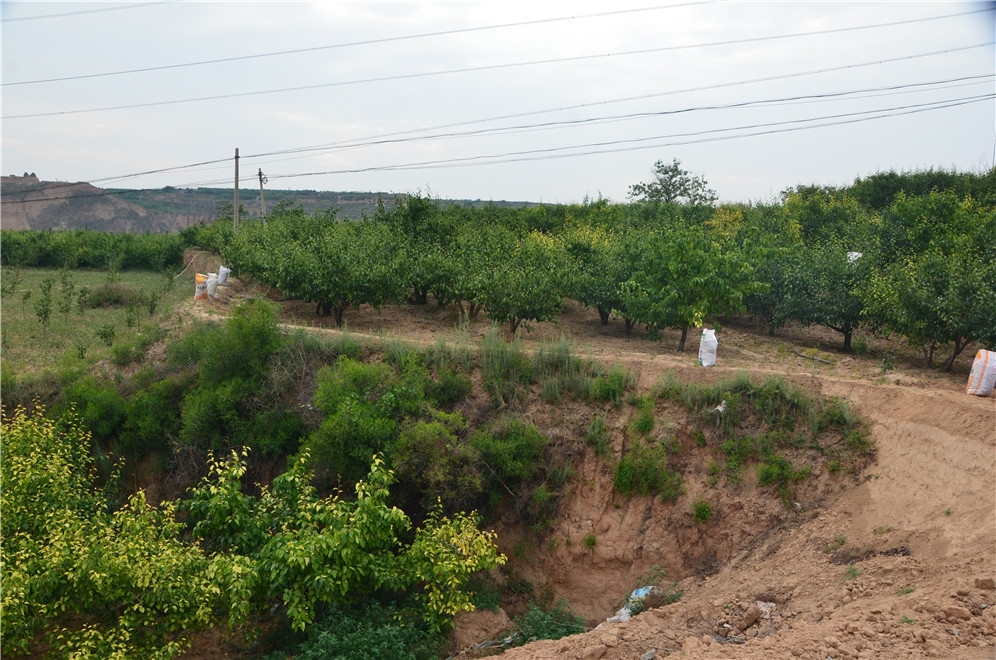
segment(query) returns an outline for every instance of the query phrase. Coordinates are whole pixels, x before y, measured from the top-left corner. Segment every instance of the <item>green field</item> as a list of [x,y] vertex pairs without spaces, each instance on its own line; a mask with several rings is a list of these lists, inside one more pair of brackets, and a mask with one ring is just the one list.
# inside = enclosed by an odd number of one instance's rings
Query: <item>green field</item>
[[[3,371],[11,370],[20,375],[61,367],[84,367],[122,354],[126,347],[138,345],[162,331],[158,329],[172,319],[176,305],[186,297],[193,295],[193,274],[187,273],[174,280],[158,273],[143,271],[119,272],[112,278],[107,271],[75,270],[68,273],[69,290],[63,286],[62,273],[56,269],[24,268],[19,273],[6,267],[0,275],[3,285],[0,300],[0,350]],[[38,314],[43,301],[43,282],[52,281],[49,322],[45,328]],[[85,288],[91,292],[80,305],[79,293]],[[150,315],[150,299],[154,300],[154,313]],[[68,292],[72,294],[71,306],[66,304]]]

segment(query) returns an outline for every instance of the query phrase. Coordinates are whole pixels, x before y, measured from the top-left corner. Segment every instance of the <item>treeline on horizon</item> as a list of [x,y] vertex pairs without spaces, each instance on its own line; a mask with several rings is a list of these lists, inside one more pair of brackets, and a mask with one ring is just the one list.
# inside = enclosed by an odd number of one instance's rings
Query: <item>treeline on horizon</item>
[[578,204],[518,208],[445,204],[417,193],[398,197],[390,209],[383,204],[364,222],[344,221],[334,209],[312,214],[286,200],[268,214],[266,225],[245,216],[235,236],[230,215],[171,235],[119,235],[88,231],[2,231],[0,259],[6,266],[164,268],[179,266],[184,249],[195,246],[220,252],[235,272],[316,305],[316,312],[344,323],[349,306],[415,303],[457,304],[472,318],[482,309],[513,332],[520,324],[555,319],[567,297],[597,310],[604,325],[615,315],[628,330],[640,323],[653,336],[668,328],[681,331],[680,351],[688,330],[721,317],[747,314],[766,323],[772,332],[789,322],[827,327],[840,333],[843,350],[850,350],[856,329],[899,336],[922,353],[932,367],[936,350],[948,347],[947,368],[967,345],[996,346],[996,168],[980,174],[938,170],[877,173],[843,187],[808,185],[785,190],[777,203],[713,204],[711,195],[680,194],[683,186],[710,193],[701,177],[692,177],[675,165],[658,164],[657,180],[633,186],[629,204],[590,199]]

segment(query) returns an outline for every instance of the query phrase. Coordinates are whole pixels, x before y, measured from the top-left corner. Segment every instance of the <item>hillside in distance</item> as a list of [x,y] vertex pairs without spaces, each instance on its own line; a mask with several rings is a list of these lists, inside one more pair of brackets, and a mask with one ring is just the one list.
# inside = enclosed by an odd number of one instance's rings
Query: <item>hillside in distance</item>
[[[0,224],[5,229],[63,230],[88,228],[92,230],[122,233],[176,232],[201,222],[210,222],[229,211],[234,199],[232,188],[177,188],[169,186],[159,189],[102,189],[83,182],[74,183],[43,181],[32,175],[0,177],[0,198],[2,205]],[[342,218],[357,219],[375,214],[379,198],[390,208],[395,197],[393,193],[298,190],[264,190],[267,213],[286,200],[310,213],[336,208]],[[240,204],[246,217],[257,217],[262,213],[259,189],[240,189]],[[440,200],[444,204],[480,206],[492,203],[499,206],[522,207],[532,203],[479,200]]]

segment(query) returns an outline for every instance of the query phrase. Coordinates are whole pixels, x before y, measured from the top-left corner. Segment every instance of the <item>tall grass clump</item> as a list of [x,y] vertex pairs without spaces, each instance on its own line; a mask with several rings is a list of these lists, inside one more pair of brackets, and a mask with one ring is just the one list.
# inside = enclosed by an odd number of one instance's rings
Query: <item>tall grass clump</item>
[[543,343],[533,355],[533,378],[540,383],[542,398],[549,403],[556,403],[565,394],[574,399],[587,399],[590,393],[592,379],[600,373],[597,365],[576,355],[572,344],[563,336],[559,340]]
[[604,402],[620,403],[625,392],[635,387],[635,377],[621,365],[613,365],[606,375],[595,378],[591,383],[590,390],[591,396],[595,401]]
[[525,397],[532,377],[533,366],[517,337],[510,342],[504,340],[497,327],[493,326],[485,334],[481,342],[479,353],[479,361],[483,383],[496,406],[501,407],[512,404]]

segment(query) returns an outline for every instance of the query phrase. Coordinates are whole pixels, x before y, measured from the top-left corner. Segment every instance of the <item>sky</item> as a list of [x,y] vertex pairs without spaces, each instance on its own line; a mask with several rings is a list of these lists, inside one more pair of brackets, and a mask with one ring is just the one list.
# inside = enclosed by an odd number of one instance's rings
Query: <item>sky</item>
[[573,203],[600,197],[623,203],[632,184],[650,179],[654,162],[676,159],[693,174],[703,176],[724,202],[774,202],[782,190],[795,185],[845,185],[879,171],[939,168],[978,172],[990,169],[996,160],[995,3],[921,2],[644,2],[575,0],[450,2],[2,2],[2,174],[36,173],[42,180],[92,183],[104,188],[233,187],[235,149],[239,150],[240,188],[258,190],[261,169],[268,189],[418,192],[437,198]]

